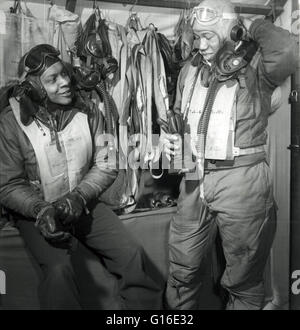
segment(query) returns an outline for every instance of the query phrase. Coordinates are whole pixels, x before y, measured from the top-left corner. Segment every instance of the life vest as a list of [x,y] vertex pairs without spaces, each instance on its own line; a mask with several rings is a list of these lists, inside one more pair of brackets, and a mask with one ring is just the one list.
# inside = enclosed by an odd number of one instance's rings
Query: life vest
[[[205,159],[223,160],[233,158],[234,135],[236,112],[236,97],[239,87],[238,81],[231,81],[223,83],[219,87],[214,99],[209,121],[205,147]],[[204,106],[207,95],[208,88],[203,86],[201,79],[201,74],[197,75],[198,67],[191,66],[186,78],[182,98],[182,108],[183,114],[186,118],[188,129],[187,133],[191,134],[191,145],[193,154],[197,157],[198,129],[199,121],[204,110]]]
[[50,129],[39,121],[39,128],[34,120],[29,126],[23,125],[20,119],[20,107],[18,101],[11,97],[9,101],[15,117],[21,128],[28,138],[34,150],[37,161],[43,196],[46,201],[51,203],[57,200],[74,189],[81,181],[88,171],[92,157],[92,140],[87,115],[83,113],[79,112],[75,115],[71,122],[61,131],[57,133],[62,152],[58,152],[56,142],[51,137]]

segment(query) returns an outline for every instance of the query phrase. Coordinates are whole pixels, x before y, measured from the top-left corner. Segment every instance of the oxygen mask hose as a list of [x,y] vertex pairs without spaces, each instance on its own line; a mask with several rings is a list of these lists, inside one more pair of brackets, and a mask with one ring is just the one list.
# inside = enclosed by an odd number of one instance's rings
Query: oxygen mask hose
[[102,99],[104,104],[104,108],[106,125],[106,132],[109,136],[108,146],[109,150],[109,151],[113,151],[115,148],[114,144],[114,140],[109,139],[114,136],[113,118],[112,117],[113,110],[112,107],[107,90],[106,89],[105,82],[101,79],[99,83],[97,84],[96,89]]
[[197,133],[198,139],[197,143],[196,148],[198,155],[203,155],[204,158],[206,144],[206,140],[208,129],[209,121],[212,110],[213,105],[218,88],[219,84],[218,78],[214,77],[210,84],[206,99],[204,109],[198,124]]

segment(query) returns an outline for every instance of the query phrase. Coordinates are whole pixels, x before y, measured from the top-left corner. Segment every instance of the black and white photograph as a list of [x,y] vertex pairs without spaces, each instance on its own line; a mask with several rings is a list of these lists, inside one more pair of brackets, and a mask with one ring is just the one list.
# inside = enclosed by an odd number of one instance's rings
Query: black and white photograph
[[300,0],[0,0],[0,312],[15,310],[84,310],[105,311],[99,325],[110,327],[175,326],[200,327],[199,311],[260,310],[300,310]]

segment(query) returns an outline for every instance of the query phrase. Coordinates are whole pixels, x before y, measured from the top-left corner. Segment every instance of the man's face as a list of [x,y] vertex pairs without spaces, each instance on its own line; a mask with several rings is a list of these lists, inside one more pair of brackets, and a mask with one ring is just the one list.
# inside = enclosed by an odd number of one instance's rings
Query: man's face
[[70,78],[65,68],[61,62],[57,62],[45,70],[45,72],[41,75],[40,80],[46,91],[48,95],[49,100],[54,103],[62,105],[66,105],[71,103],[73,96],[73,92],[71,87]]
[[194,48],[198,48],[201,54],[205,60],[210,62],[214,60],[215,57],[221,46],[221,44],[220,37],[215,33],[209,30],[205,31],[202,29],[197,29],[197,25],[196,23],[193,27],[195,41],[194,42]]

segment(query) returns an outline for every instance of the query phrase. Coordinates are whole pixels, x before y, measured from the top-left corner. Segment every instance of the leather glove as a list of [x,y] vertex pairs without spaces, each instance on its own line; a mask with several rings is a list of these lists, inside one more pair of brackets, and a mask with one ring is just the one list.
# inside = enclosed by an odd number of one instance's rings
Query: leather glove
[[50,206],[47,206],[39,212],[36,220],[35,225],[40,231],[44,238],[48,241],[52,243],[64,243],[70,240],[71,236],[71,234],[62,230],[62,228],[60,228],[60,224],[55,220],[55,212],[56,214],[54,207]]
[[60,220],[63,225],[68,225],[72,223],[76,223],[79,219],[85,209],[85,201],[79,192],[72,192],[63,197],[53,204],[55,208],[58,219]]

